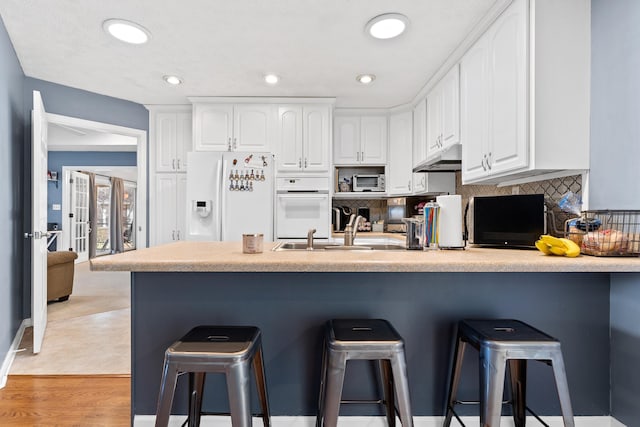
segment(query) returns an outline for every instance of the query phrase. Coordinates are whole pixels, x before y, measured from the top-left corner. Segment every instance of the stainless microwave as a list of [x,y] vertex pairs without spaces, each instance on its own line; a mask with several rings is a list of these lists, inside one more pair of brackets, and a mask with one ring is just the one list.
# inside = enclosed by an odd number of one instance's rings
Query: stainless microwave
[[526,195],[484,196],[470,198],[466,220],[469,234],[469,243],[476,245],[510,247],[534,247],[539,236],[546,233],[546,211],[543,193]]
[[357,192],[385,192],[385,174],[354,174],[352,184],[352,191]]

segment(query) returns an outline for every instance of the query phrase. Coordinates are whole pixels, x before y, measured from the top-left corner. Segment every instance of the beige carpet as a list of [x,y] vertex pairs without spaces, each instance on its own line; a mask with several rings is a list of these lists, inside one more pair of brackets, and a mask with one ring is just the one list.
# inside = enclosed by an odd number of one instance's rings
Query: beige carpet
[[32,352],[32,329],[28,327],[20,346],[21,351],[17,354],[10,371],[10,375],[101,374],[130,374],[130,274],[125,272],[93,272],[89,270],[89,262],[76,264],[73,293],[68,301],[48,304],[48,323],[41,352],[35,356]]

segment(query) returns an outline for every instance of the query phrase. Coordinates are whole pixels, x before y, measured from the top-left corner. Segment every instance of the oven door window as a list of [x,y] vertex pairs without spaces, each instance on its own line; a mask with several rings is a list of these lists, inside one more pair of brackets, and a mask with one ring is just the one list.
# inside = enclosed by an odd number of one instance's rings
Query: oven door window
[[376,176],[358,176],[357,181],[357,186],[361,188],[377,188],[378,186],[378,179],[380,179]]
[[322,238],[329,238],[329,194],[317,194],[277,194],[276,223],[277,236],[279,239],[288,238],[306,238],[308,230],[314,228],[316,229],[315,237]]

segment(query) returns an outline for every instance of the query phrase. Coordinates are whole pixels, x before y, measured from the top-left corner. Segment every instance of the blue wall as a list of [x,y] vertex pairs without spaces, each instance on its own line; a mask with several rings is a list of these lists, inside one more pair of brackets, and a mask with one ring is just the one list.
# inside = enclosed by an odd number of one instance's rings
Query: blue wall
[[637,164],[640,156],[640,40],[640,0],[592,0],[592,72],[591,95],[591,160],[589,185],[590,209],[640,209],[640,169]]
[[[315,415],[319,387],[323,324],[330,318],[384,318],[390,321],[404,338],[412,408],[415,416],[443,415],[455,324],[463,318],[517,318],[536,326],[561,341],[573,408],[576,415],[607,415],[609,411],[609,275],[596,273],[266,273],[176,273],[159,272],[132,274],[132,373],[133,391],[132,412],[137,415],[155,413],[164,353],[169,345],[195,325],[209,324],[254,325],[261,328],[271,415]],[[551,368],[543,364],[530,362],[527,380],[527,404],[541,415],[558,415],[560,411]],[[344,398],[371,398],[375,388],[370,380],[370,366],[349,362],[344,386]],[[466,356],[459,390],[461,399],[473,399],[478,397],[478,353],[470,349]],[[204,407],[212,411],[224,411],[226,396],[225,382],[213,376],[207,383]],[[343,405],[342,415],[367,415],[380,414],[378,405]],[[185,413],[187,392],[182,379],[176,395],[173,413]],[[457,407],[461,414],[477,414],[477,407]]]
[[[30,113],[32,106],[32,90],[40,91],[47,112],[78,118],[148,131],[149,118],[147,109],[142,105],[120,99],[89,92],[28,77],[24,81],[24,119],[28,127],[31,126]],[[25,227],[30,227],[31,220],[28,214],[31,209],[31,190],[30,167],[25,167],[24,177],[25,185],[24,199]],[[30,275],[28,275],[29,263],[25,263],[25,276],[23,306],[24,317],[30,317],[31,309],[30,305],[31,293]],[[31,154],[30,143],[30,127],[24,136],[25,158],[30,159]],[[30,253],[25,249],[24,256],[30,259]]]
[[24,153],[23,146],[24,139],[23,92],[24,74],[2,21],[0,19],[0,221],[3,231],[3,242],[0,246],[0,365],[5,358],[12,341],[23,317],[22,309],[23,293],[23,254],[24,240],[22,236],[24,229],[22,208],[24,183],[23,176]]
[[[48,170],[58,172],[58,179],[62,179],[62,166],[136,166],[137,152],[80,152],[50,151],[48,154]],[[62,196],[63,182],[49,182],[47,194],[48,218],[48,222],[54,222],[59,224],[59,229],[62,229],[62,211],[55,211],[51,209],[53,204],[62,204]]]
[[[590,171],[590,209],[640,209],[640,169],[637,164],[640,157],[640,44],[640,2],[636,0],[592,0],[591,160]],[[640,425],[640,375],[637,367],[640,356],[640,274],[630,275],[613,275],[611,282],[610,306],[611,318],[610,326],[611,378],[611,412],[614,417],[629,426]]]

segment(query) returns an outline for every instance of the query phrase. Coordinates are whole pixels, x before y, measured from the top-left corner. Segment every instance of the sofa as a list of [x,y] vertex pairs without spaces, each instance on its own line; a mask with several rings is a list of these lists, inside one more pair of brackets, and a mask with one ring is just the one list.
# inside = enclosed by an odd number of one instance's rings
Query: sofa
[[77,253],[70,251],[57,251],[48,253],[47,262],[47,301],[64,301],[68,300],[73,288],[74,273],[75,261],[78,257]]

